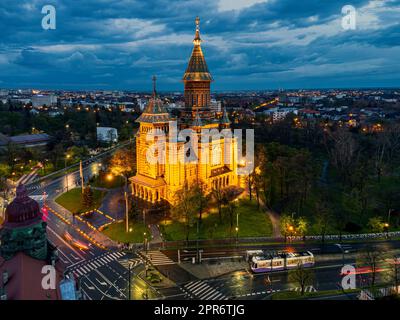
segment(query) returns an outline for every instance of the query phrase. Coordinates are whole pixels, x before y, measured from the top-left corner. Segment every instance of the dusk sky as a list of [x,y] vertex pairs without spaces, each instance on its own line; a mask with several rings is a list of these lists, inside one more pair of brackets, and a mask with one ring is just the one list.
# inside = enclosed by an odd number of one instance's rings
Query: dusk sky
[[[159,90],[184,91],[181,79],[191,52],[195,28],[194,21],[197,14],[201,20],[202,48],[215,81],[212,86],[212,90],[237,90],[294,88],[365,87],[400,87],[400,0],[225,0],[159,0],[155,1],[111,0],[0,0],[0,87],[11,88],[73,89],[102,89],[151,90],[151,75],[157,74]],[[357,9],[356,30],[343,30],[342,25],[342,7],[348,3]],[[44,30],[40,24],[44,16],[41,12],[43,5],[52,4],[56,9],[56,30]]]

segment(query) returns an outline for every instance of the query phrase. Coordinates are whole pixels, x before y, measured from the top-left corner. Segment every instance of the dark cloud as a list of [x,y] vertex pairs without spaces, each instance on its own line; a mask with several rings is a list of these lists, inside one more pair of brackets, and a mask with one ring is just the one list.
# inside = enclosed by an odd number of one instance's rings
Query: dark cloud
[[[182,90],[181,78],[191,51],[195,16],[201,16],[201,30],[204,41],[203,47],[209,67],[215,79],[214,89],[253,89],[291,87],[396,86],[400,85],[398,57],[400,53],[400,0],[352,0],[351,4],[357,9],[357,29],[348,31],[341,30],[341,8],[349,2],[343,0],[258,0],[256,4],[234,10],[221,9],[217,0],[159,0],[155,1],[131,0],[2,0],[0,4],[0,48],[1,86],[14,87],[84,88],[149,89],[151,74],[158,73],[160,90]],[[48,4],[54,5],[57,11],[57,30],[43,30],[41,26],[41,7]]]

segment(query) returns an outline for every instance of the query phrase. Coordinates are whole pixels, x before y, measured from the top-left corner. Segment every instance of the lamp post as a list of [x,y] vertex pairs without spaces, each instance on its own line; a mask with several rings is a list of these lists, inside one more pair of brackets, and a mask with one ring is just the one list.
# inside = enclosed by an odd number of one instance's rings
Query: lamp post
[[389,238],[389,227],[390,227],[389,223],[385,223],[384,226],[384,228],[386,232],[386,238]]
[[145,231],[144,233],[144,249],[147,255],[147,235]]
[[65,160],[65,164],[64,162],[65,166],[64,167],[65,171],[66,185],[66,189],[68,193],[68,175],[66,171],[67,164],[67,160],[70,159],[71,155],[70,157],[70,154],[67,154],[64,160]]
[[131,262],[129,262],[128,265],[128,299],[131,300],[131,272],[133,263]]

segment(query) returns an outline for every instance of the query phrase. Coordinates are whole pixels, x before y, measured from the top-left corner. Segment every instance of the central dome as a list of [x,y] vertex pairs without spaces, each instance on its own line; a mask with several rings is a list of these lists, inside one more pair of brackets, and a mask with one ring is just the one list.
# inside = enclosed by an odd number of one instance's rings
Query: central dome
[[27,191],[24,185],[20,184],[16,190],[16,196],[14,200],[7,206],[5,214],[5,220],[4,227],[8,228],[23,227],[38,223],[42,220],[42,214],[38,203],[27,195]]

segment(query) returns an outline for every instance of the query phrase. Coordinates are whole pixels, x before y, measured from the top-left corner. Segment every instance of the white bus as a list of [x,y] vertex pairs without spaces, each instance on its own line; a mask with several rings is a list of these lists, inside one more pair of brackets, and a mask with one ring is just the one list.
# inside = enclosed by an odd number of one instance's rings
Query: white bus
[[296,268],[300,264],[304,267],[310,267],[314,266],[315,262],[314,257],[312,253],[308,251],[304,252],[295,252],[291,253],[281,252],[264,252],[261,254],[256,255],[252,255],[250,261],[249,260],[251,270],[256,273],[278,271],[291,269]]

